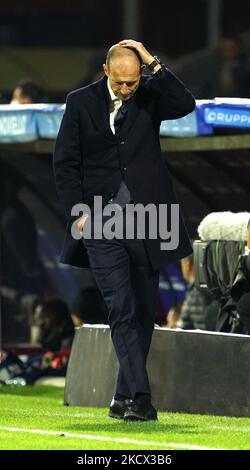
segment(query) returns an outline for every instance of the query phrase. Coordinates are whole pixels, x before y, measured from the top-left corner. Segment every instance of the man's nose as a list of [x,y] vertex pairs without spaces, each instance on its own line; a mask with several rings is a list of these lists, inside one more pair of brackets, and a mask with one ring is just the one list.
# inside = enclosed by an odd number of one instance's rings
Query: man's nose
[[127,85],[125,83],[123,84],[122,85],[120,90],[122,94],[127,94],[129,90],[128,89]]

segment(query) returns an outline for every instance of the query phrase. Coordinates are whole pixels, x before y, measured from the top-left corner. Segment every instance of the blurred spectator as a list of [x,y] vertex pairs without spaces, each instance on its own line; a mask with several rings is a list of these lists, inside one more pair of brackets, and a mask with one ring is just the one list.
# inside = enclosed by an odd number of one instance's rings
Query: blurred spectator
[[76,298],[73,304],[72,319],[75,326],[80,326],[84,323],[93,324],[108,324],[108,310],[105,303],[100,291],[97,287],[90,287],[86,289],[82,289]]
[[159,284],[159,300],[156,314],[155,323],[161,326],[166,326],[166,317],[171,307],[183,302],[185,296],[186,288],[186,284],[181,270],[180,263],[170,263],[162,269],[160,273]]
[[35,337],[33,333],[32,342],[36,342],[40,344],[45,351],[58,351],[71,348],[74,335],[74,327],[67,304],[62,299],[55,299],[37,305],[35,309],[34,314],[32,329],[35,327]]
[[218,47],[218,55],[207,74],[207,78],[201,91],[201,98],[227,97],[235,97],[250,98],[250,64],[248,59],[244,54],[240,40],[235,38],[225,37],[221,41]]
[[244,329],[243,333],[250,335],[250,293],[245,293],[247,294],[242,295],[239,301],[238,300],[237,311],[238,313],[241,321],[243,325]]
[[35,356],[31,355],[24,359],[10,352],[4,352],[2,355],[2,362],[0,365],[0,384],[5,385],[23,385],[34,384],[37,380],[47,376],[52,377],[64,377],[66,374],[67,366],[70,355],[70,350],[74,335],[74,327],[67,304],[62,300],[58,298],[42,303],[36,302],[36,306],[34,312],[32,329],[35,328],[36,337],[33,330],[33,340],[42,347],[42,352]]
[[0,291],[2,303],[2,327],[3,339],[4,343],[17,340],[24,341],[29,340],[29,335],[27,338],[28,313],[24,319],[24,311],[21,307],[22,298],[27,295],[38,296],[43,296],[48,288],[48,280],[46,272],[38,254],[38,242],[36,226],[33,218],[31,214],[19,197],[19,192],[22,187],[22,180],[17,172],[5,163],[1,162],[0,208],[1,253],[1,289]]
[[44,102],[44,98],[42,90],[38,84],[35,81],[31,80],[21,80],[16,86],[13,91],[13,92],[10,104],[26,104],[39,103]]
[[164,326],[171,329],[176,328],[177,328],[178,323],[181,313],[182,306],[182,302],[177,302],[179,303],[174,304],[169,310],[166,316],[166,322],[161,326]]
[[[188,287],[185,299],[181,309],[181,313],[179,321],[177,322],[177,326],[183,329],[188,329],[215,330],[216,318],[218,313],[219,307],[213,296],[208,289],[203,289],[199,290],[194,286],[195,274],[193,257],[192,255],[181,260],[182,271],[185,279],[188,283]],[[207,317],[209,311],[209,319]]]

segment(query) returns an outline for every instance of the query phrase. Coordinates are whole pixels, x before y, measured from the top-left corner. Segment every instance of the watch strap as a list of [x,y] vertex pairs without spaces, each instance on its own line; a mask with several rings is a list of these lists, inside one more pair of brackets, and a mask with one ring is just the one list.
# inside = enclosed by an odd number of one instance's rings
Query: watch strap
[[161,66],[162,64],[160,60],[157,56],[154,56],[154,60],[149,64],[148,63],[147,68],[151,71],[153,71],[156,66],[160,64]]

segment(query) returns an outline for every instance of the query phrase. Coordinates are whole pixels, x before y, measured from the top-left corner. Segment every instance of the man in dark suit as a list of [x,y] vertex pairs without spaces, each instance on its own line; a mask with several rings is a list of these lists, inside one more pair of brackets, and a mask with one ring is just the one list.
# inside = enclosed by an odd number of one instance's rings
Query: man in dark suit
[[[160,219],[160,210],[164,208],[164,215],[177,204],[170,176],[161,155],[159,139],[159,128],[162,120],[179,118],[193,111],[196,102],[191,94],[172,72],[163,66],[158,58],[151,55],[142,44],[133,40],[124,40],[110,48],[104,68],[105,76],[97,82],[70,93],[67,98],[66,109],[56,143],[54,158],[54,169],[58,192],[64,206],[68,221],[61,258],[62,262],[82,267],[90,266],[108,308],[112,339],[120,365],[115,394],[109,409],[109,416],[129,420],[142,420],[157,419],[157,413],[151,402],[151,393],[146,368],[146,361],[152,337],[158,287],[159,269],[167,263],[178,260],[190,254],[192,250],[180,213],[175,224],[172,243],[164,243],[171,233],[163,235],[160,229],[152,236],[155,222],[144,220],[143,236],[128,237],[124,228],[133,224],[138,225],[139,214],[126,209],[140,204],[140,210],[151,205]],[[103,212],[111,203],[117,215],[116,220],[123,227],[122,236],[106,237],[103,229],[108,217],[103,217],[96,231],[95,222],[101,218],[93,209],[97,195],[102,198]],[[83,202],[90,212],[83,209],[80,218],[76,210]],[[141,76],[143,66],[150,68],[151,76]],[[87,227],[91,233],[87,237]]]

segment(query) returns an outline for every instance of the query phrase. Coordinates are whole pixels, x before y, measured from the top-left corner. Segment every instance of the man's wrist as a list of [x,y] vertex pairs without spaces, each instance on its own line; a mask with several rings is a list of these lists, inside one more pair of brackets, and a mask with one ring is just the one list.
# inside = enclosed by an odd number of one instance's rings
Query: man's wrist
[[151,55],[150,54],[146,60],[144,60],[144,65],[148,67],[155,59],[154,56]]
[[161,64],[157,64],[154,68],[152,72],[153,74],[157,72],[162,69],[162,65]]
[[156,56],[151,56],[152,59],[150,63],[147,64],[147,66],[151,73],[155,73],[162,69],[162,63],[160,59]]

